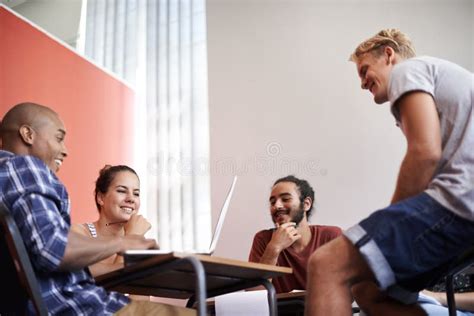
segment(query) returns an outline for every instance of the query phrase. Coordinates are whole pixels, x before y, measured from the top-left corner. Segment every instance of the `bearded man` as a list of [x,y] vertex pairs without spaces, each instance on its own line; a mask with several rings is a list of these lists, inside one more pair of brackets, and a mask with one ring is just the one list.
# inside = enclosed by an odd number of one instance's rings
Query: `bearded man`
[[309,225],[308,220],[313,209],[314,199],[314,190],[306,180],[299,179],[292,175],[278,179],[273,185],[269,199],[270,205],[270,214],[275,227],[270,229],[262,230],[255,235],[249,257],[249,261],[287,267],[291,267],[294,274],[272,279],[277,293],[289,292],[293,290],[306,290],[306,268],[309,257],[317,248],[341,235],[341,228],[333,226]]

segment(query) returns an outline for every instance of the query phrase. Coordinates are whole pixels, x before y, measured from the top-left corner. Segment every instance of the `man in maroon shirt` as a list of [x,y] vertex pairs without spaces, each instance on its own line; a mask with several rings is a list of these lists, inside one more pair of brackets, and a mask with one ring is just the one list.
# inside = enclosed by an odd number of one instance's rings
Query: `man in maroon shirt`
[[333,226],[309,225],[308,220],[313,208],[314,196],[314,190],[306,180],[301,180],[292,175],[279,179],[274,183],[269,200],[270,204],[270,212],[275,228],[260,231],[255,235],[248,261],[288,267],[293,268],[293,274],[272,279],[277,293],[287,292],[306,289],[306,270],[308,259],[313,252],[320,246],[341,235],[341,228]]

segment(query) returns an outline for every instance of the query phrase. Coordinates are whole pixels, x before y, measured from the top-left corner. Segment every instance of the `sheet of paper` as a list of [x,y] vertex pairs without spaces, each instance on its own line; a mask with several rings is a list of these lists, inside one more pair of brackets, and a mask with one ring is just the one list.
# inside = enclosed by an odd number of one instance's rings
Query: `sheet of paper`
[[269,316],[269,309],[267,295],[267,290],[259,291],[236,292],[224,295],[218,296],[215,299],[215,304],[216,316],[246,316],[250,315],[255,316]]

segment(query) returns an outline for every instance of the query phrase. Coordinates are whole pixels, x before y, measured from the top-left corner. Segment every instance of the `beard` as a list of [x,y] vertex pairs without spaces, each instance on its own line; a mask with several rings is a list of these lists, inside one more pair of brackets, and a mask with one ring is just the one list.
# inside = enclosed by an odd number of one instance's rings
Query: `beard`
[[305,212],[303,203],[301,202],[298,208],[299,209],[293,210],[290,213],[291,217],[291,221],[296,223],[296,225],[297,227],[304,217]]

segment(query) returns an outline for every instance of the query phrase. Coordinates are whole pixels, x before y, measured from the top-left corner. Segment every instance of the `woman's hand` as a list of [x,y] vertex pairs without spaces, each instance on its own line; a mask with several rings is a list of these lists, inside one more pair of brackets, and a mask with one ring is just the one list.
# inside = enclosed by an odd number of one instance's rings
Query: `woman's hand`
[[130,218],[129,220],[124,226],[125,235],[129,235],[133,234],[138,235],[144,235],[151,227],[151,225],[146,218],[145,218],[141,215],[134,213]]

